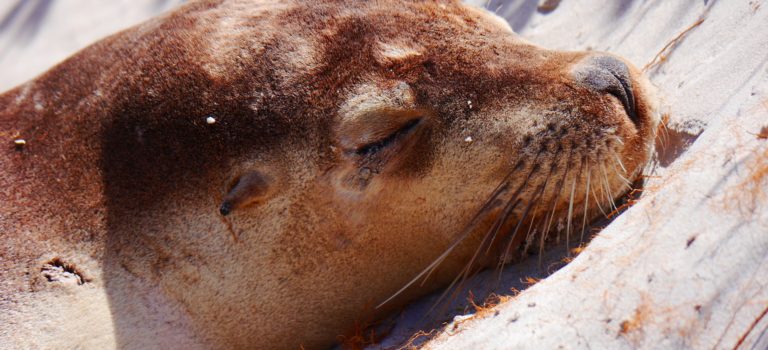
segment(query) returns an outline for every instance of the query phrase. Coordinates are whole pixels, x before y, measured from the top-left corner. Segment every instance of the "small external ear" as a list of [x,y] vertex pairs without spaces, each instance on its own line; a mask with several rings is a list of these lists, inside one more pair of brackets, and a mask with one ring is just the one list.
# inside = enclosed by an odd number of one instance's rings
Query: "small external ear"
[[260,171],[249,171],[238,178],[233,186],[225,196],[219,210],[220,214],[226,216],[235,210],[249,205],[264,199],[268,194],[275,181],[271,177]]

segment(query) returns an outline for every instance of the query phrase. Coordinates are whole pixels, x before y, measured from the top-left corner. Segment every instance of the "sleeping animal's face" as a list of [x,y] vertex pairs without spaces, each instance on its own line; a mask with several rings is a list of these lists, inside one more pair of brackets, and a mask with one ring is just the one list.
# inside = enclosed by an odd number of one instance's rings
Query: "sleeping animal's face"
[[[580,230],[582,224],[603,211],[609,212],[612,201],[626,191],[648,160],[658,121],[643,77],[623,61],[608,54],[548,51],[518,38],[503,21],[483,11],[452,3],[354,3],[346,4],[300,5],[270,19],[270,25],[285,26],[271,33],[271,40],[249,45],[258,48],[272,70],[274,90],[260,91],[262,81],[251,82],[257,98],[248,107],[259,112],[277,105],[289,112],[280,142],[244,151],[230,160],[227,177],[211,182],[228,184],[210,193],[215,198],[239,197],[227,216],[239,237],[246,265],[269,266],[269,272],[237,278],[236,288],[257,290],[263,296],[320,284],[309,303],[322,314],[366,315],[423,271],[435,271],[426,287],[405,289],[406,295],[384,304],[384,310],[456,277],[477,252],[492,249],[494,262],[519,256],[519,249],[535,241],[533,233]],[[252,185],[243,176],[269,180],[250,197],[238,195]],[[238,318],[252,321],[262,314],[242,314]],[[338,293],[345,302],[328,304],[325,300],[336,300]],[[223,231],[211,234],[219,238],[231,235]],[[291,294],[305,299],[305,292]]]
[[[566,231],[572,234],[624,192],[648,160],[658,120],[644,79],[636,69],[609,54],[549,51],[522,40],[499,17],[455,2],[267,1],[201,1],[102,41],[44,75],[34,86],[51,107],[41,120],[74,120],[67,128],[74,156],[95,158],[104,194],[106,237],[104,276],[113,316],[127,340],[142,323],[129,320],[163,316],[141,308],[145,300],[126,286],[152,286],[162,300],[185,317],[205,342],[232,347],[323,347],[359,320],[365,320],[452,280],[469,264],[479,264],[473,256],[490,251],[491,261],[508,260],[543,232]],[[376,310],[423,270],[432,272],[425,286],[412,286]]]

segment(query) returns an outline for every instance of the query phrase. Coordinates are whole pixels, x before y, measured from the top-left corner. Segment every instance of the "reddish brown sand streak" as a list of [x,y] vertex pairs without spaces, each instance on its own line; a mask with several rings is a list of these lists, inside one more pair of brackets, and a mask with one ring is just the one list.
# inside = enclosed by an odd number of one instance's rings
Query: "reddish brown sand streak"
[[766,307],[762,312],[753,322],[747,330],[739,339],[733,348],[735,350],[741,347],[741,346],[744,342],[748,336],[765,316],[768,314],[768,307]]
[[693,29],[697,27],[703,23],[706,18],[700,18],[694,23],[680,33],[674,38],[665,45],[648,64],[643,67],[642,71],[646,72],[652,67],[657,65],[666,60],[667,55],[664,54],[678,43]]

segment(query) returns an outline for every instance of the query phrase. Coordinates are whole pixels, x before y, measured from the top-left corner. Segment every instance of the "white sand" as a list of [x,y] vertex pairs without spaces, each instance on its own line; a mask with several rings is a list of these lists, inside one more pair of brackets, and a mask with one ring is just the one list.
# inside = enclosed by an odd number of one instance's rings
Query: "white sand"
[[4,91],[33,78],[74,53],[97,40],[142,21],[184,1],[177,0],[2,0],[0,4],[0,91]]

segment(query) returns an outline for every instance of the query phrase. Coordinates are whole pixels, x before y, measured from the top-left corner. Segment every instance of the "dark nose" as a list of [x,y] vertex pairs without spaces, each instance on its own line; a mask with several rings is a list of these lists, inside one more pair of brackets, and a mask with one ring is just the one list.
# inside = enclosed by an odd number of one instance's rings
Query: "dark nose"
[[592,56],[585,60],[576,72],[576,79],[582,84],[599,93],[603,93],[612,95],[618,99],[623,105],[628,116],[633,122],[637,122],[637,118],[635,104],[635,99],[632,88],[632,82],[630,76],[629,69],[625,63],[618,59],[610,56]]

